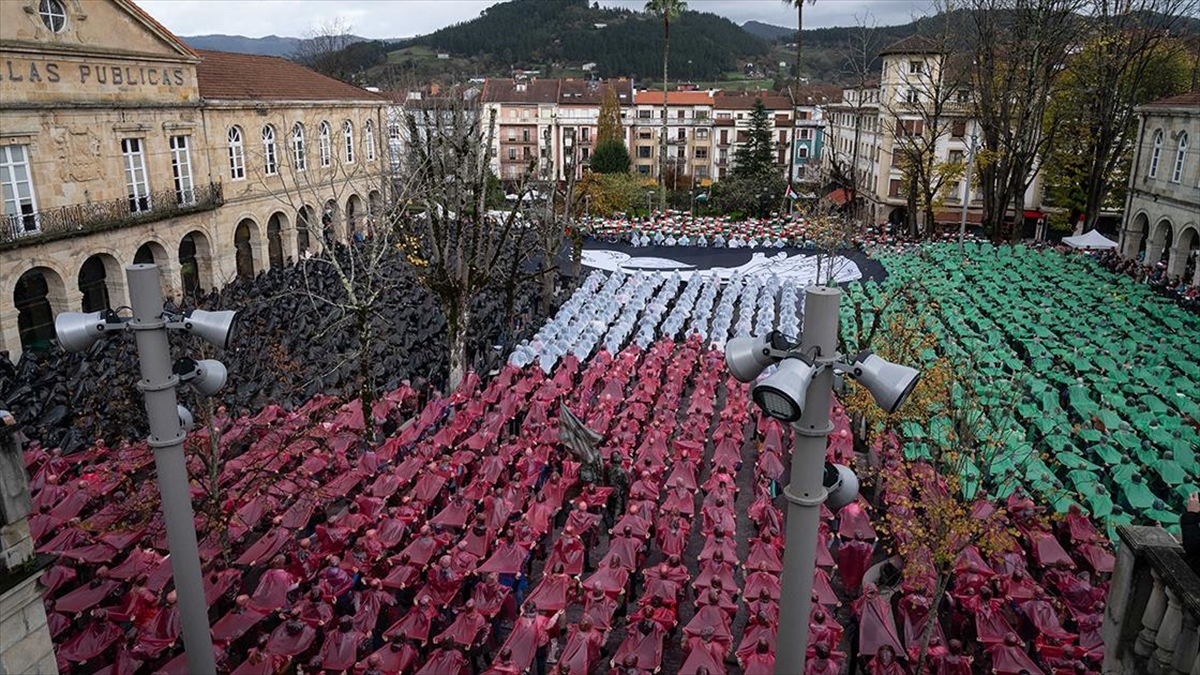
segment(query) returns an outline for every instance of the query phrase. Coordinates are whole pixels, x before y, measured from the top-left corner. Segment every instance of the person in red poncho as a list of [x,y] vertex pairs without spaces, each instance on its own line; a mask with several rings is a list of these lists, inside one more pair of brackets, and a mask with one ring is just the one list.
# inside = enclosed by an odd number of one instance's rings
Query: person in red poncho
[[871,661],[868,666],[868,675],[908,675],[908,671],[904,667],[897,659],[894,650],[888,645],[883,645],[878,651],[876,655]]
[[823,645],[816,645],[813,649],[812,657],[806,660],[804,675],[840,675],[843,663],[843,659],[837,658],[836,654]]

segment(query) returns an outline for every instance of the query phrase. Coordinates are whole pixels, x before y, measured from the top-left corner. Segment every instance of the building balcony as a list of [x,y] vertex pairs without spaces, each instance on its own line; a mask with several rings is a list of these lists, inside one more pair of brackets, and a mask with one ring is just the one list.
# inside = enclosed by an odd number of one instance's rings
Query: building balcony
[[173,189],[160,190],[139,198],[124,198],[98,202],[72,205],[17,215],[5,215],[0,222],[0,250],[9,249],[129,227],[194,213],[214,210],[224,204],[221,183],[211,183],[180,192]]
[[1138,673],[1157,673],[1163,675],[1183,675],[1200,672],[1200,580],[1186,562],[1179,544],[1165,530],[1155,527],[1120,526],[1118,530],[1120,542],[1101,628],[1105,646],[1103,672],[1118,675]]

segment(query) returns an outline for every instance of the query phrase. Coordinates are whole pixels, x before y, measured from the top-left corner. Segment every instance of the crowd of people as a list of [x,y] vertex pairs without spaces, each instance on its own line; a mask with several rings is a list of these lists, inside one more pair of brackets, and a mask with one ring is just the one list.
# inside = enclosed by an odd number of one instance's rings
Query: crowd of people
[[[569,354],[553,370],[507,367],[486,386],[473,373],[456,393],[425,403],[406,385],[384,397],[373,413],[377,419],[412,419],[376,448],[360,445],[361,415],[321,395],[290,413],[272,405],[253,418],[216,420],[220,444],[232,453],[220,470],[228,522],[200,532],[214,648],[220,668],[239,675],[362,673],[366,675],[571,674],[649,675],[658,671],[702,675],[773,673],[784,544],[782,483],[791,439],[784,427],[750,407],[747,387],[726,374],[721,354],[692,337],[580,360]],[[945,608],[931,606],[931,583],[919,556],[899,561],[900,585],[870,567],[885,557],[870,504],[862,498],[835,512],[822,509],[806,675],[840,675],[855,661],[871,675],[913,675],[928,612],[943,614],[926,649],[930,672],[967,675],[974,661],[997,675],[1096,673],[1098,605],[1110,571],[1113,557],[1092,525],[1076,512],[1055,530],[1030,502],[1010,498],[1011,523],[1027,540],[1025,546],[984,557],[968,545],[959,558]],[[34,446],[25,453],[35,497],[30,529],[40,552],[59,556],[44,578],[48,617],[61,672],[186,672],[165,537],[156,508],[135,516],[153,498],[153,481],[141,480],[153,460],[144,443],[66,455]],[[597,463],[569,453],[560,441],[566,409],[601,436]],[[895,460],[895,447],[884,452],[883,500],[891,510],[907,507],[897,496],[922,474]],[[848,463],[854,451],[849,417],[835,402],[827,458]],[[278,476],[263,483],[257,461]]]
[[1097,253],[1095,257],[1100,265],[1111,272],[1125,276],[1147,285],[1158,293],[1174,300],[1189,311],[1200,313],[1200,287],[1190,281],[1195,278],[1195,267],[1198,263],[1196,258],[1191,258],[1183,276],[1172,276],[1167,274],[1165,260],[1153,265],[1144,264],[1141,260],[1122,256],[1116,249]]
[[[253,280],[236,280],[223,287],[167,305],[170,312],[195,308],[238,311],[236,341],[219,355],[230,376],[221,393],[221,401],[234,412],[253,414],[272,402],[291,410],[317,394],[348,397],[356,394],[360,374],[357,361],[358,337],[354,320],[336,308],[344,299],[344,290],[332,267],[312,258],[294,265],[262,271]],[[119,338],[103,341],[87,353],[72,353],[59,349],[25,352],[16,365],[0,353],[0,403],[15,413],[27,436],[69,453],[81,450],[99,437],[111,443],[148,433],[137,384],[138,370],[134,340]],[[399,259],[382,276],[389,278],[375,315],[369,371],[378,390],[393,390],[404,380],[424,379],[442,390],[449,371],[445,321],[433,296],[416,283]],[[528,336],[540,324],[539,303],[540,283],[528,280],[513,290],[513,321],[509,321],[505,288],[497,288],[481,294],[473,304],[468,356],[474,369],[487,372],[504,360],[504,346]],[[176,345],[176,356],[182,356],[196,344]]]

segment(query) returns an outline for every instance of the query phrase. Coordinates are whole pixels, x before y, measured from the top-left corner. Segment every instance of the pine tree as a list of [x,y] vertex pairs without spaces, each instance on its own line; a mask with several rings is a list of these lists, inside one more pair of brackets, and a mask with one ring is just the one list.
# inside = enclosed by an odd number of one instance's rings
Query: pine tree
[[624,144],[625,140],[618,99],[614,87],[610,84],[607,88],[600,107],[597,134],[597,146],[603,144],[607,141],[615,140]]
[[631,162],[630,156],[623,142],[618,139],[599,140],[591,159],[591,167],[593,172],[603,174],[628,173]]
[[733,175],[739,177],[759,176],[771,172],[774,168],[774,157],[770,122],[768,113],[761,99],[756,99],[749,118],[750,125],[745,142],[736,149],[734,157]]

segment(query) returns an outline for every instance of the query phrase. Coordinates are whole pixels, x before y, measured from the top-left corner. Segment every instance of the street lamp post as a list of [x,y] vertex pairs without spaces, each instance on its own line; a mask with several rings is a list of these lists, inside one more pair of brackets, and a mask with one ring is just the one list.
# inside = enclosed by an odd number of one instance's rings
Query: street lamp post
[[976,133],[973,129],[971,137],[971,144],[969,152],[969,156],[965,179],[965,188],[962,206],[959,236],[959,249],[960,255],[964,253],[965,247],[965,235],[968,210],[968,206],[971,200],[971,183],[978,138]]
[[755,381],[769,365],[779,364],[775,372],[751,387],[752,397],[766,415],[792,425],[794,441],[790,481],[783,491],[788,507],[781,589],[778,634],[787,638],[778,641],[775,663],[776,675],[791,675],[804,672],[808,637],[808,621],[815,568],[820,508],[826,501],[834,511],[857,498],[858,480],[848,468],[826,462],[827,437],[833,428],[829,417],[834,372],[856,378],[872,395],[877,404],[890,414],[896,410],[913,390],[921,374],[914,369],[888,362],[866,350],[848,360],[836,351],[841,290],[835,286],[810,286],[805,291],[804,322],[799,346],[777,332],[758,338],[736,338],[726,343],[726,364],[735,378],[743,382]]
[[647,194],[647,219],[649,219],[652,214],[652,208],[651,204],[652,198],[653,193],[648,191]]
[[59,343],[68,351],[86,351],[98,340],[126,330],[135,334],[141,378],[136,387],[143,392],[150,433],[147,443],[153,450],[170,555],[170,563],[176,589],[188,672],[204,675],[216,672],[186,464],[184,445],[191,413],[177,403],[175,388],[189,382],[200,394],[214,395],[224,384],[228,373],[220,361],[183,359],[172,365],[167,330],[180,330],[195,334],[224,350],[233,334],[234,311],[210,312],[195,309],[184,315],[166,314],[157,266],[150,264],[132,264],[126,270],[133,319],[123,320],[110,310],[88,313],[61,312],[54,322]]

